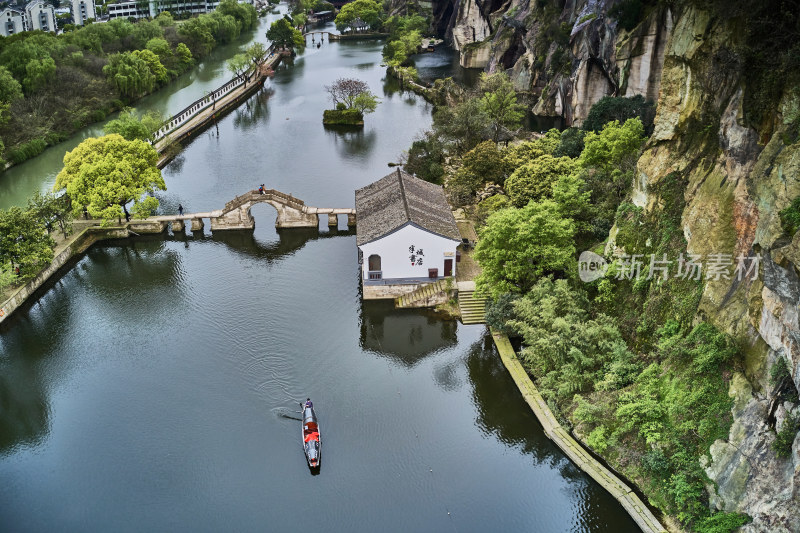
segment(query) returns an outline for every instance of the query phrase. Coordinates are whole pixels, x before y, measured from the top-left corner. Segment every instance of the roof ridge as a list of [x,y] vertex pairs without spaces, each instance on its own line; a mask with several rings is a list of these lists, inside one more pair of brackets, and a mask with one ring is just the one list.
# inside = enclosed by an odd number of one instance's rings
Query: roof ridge
[[399,183],[401,195],[407,220],[408,221],[412,221],[411,215],[409,210],[408,201],[407,199],[402,175],[398,166],[397,172]]

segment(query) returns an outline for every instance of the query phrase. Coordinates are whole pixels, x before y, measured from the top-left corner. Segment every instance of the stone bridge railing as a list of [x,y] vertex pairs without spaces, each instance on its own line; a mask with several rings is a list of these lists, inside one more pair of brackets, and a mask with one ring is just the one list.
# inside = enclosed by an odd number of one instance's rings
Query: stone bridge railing
[[[254,80],[258,75],[257,69],[246,76],[238,76],[206,95],[196,100],[183,109],[166,120],[160,129],[155,132],[151,140],[151,144],[156,144],[172,132],[180,127],[199,113],[207,109],[216,105],[216,101],[241,86]],[[270,45],[267,51],[268,55],[274,53],[274,45]]]

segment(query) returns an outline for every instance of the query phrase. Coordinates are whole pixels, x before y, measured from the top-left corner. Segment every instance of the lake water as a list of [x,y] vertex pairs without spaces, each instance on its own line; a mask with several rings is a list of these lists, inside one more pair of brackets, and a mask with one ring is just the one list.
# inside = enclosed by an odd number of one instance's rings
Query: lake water
[[[422,311],[394,310],[389,302],[361,302],[355,236],[342,230],[275,230],[273,208],[255,206],[256,231],[157,236],[95,246],[26,310],[7,321],[0,339],[0,525],[3,531],[386,531],[458,531],[613,532],[638,530],[619,504],[563,456],[549,441],[503,367],[484,326],[465,326]],[[162,212],[209,210],[262,183],[321,207],[353,207],[355,189],[384,176],[418,132],[430,126],[431,107],[417,96],[398,92],[380,65],[381,42],[326,44],[281,67],[263,91],[197,138],[163,172],[169,190],[161,194]],[[362,78],[383,100],[361,131],[329,130],[320,123],[327,101],[322,87],[340,77]],[[317,476],[308,470],[301,448],[297,401],[313,398],[322,433],[322,467]],[[189,78],[213,88],[225,80],[220,52]],[[179,93],[148,99],[155,106],[176,111],[195,98]],[[50,177],[32,176],[20,189],[42,187]],[[254,36],[263,41],[266,21]]]

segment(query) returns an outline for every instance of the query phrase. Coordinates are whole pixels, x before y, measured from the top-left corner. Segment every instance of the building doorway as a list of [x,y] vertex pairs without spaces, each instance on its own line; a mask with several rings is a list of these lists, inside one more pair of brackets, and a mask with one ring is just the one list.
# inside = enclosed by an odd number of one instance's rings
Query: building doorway
[[444,277],[447,277],[452,276],[453,266],[453,260],[454,259],[450,258],[444,260]]

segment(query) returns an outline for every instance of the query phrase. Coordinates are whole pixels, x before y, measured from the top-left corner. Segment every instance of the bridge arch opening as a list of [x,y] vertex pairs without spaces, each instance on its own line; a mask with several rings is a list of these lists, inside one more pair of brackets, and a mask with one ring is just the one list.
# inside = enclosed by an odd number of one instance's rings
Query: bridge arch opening
[[247,216],[253,220],[255,225],[254,231],[257,236],[265,237],[273,240],[277,235],[276,229],[277,215],[278,217],[277,208],[266,202],[253,204],[247,211]]

